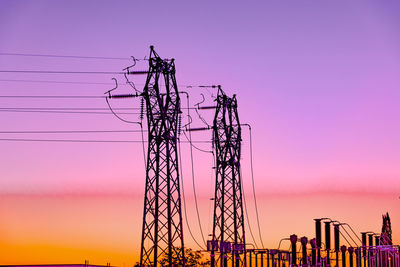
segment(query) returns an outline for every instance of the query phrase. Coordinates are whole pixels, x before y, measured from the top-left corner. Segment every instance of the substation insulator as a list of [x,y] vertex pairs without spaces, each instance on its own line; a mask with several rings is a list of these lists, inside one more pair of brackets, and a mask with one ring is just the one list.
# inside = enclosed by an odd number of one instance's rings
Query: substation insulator
[[325,222],[325,246],[326,250],[330,250],[331,248],[331,239],[330,228],[331,230],[330,226],[331,222]]

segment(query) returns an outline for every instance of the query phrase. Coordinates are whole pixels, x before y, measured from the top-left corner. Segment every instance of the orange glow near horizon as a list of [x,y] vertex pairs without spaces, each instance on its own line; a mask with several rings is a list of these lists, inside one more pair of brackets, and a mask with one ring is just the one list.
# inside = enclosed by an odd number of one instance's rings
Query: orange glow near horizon
[[[142,218],[142,199],[134,196],[98,195],[66,195],[62,196],[36,195],[10,195],[1,197],[0,213],[1,217],[0,228],[1,239],[0,248],[3,254],[1,264],[44,264],[79,263],[88,260],[93,264],[104,264],[109,263],[119,266],[131,266],[139,259]],[[399,226],[400,216],[397,201],[393,195],[356,193],[332,193],[328,194],[316,193],[302,193],[304,194],[266,195],[258,200],[262,235],[266,248],[277,248],[280,239],[295,234],[311,238],[314,234],[313,218],[329,216],[333,219],[350,223],[356,232],[367,231],[380,232],[382,214],[388,210],[392,219],[393,237],[395,244],[400,240]],[[196,220],[193,216],[188,219],[197,239],[201,240]],[[185,227],[184,232],[186,246],[198,250]],[[259,243],[255,221],[251,221],[251,227],[257,243]],[[247,199],[250,219],[256,217],[251,210],[252,199]],[[201,214],[206,214],[209,208],[207,204],[199,206]],[[204,231],[210,231],[210,222],[202,221]],[[247,243],[253,243],[247,226],[246,233]],[[187,198],[188,208],[193,209],[193,199]],[[385,206],[386,210],[380,210],[379,206]],[[207,203],[202,199],[200,203]],[[370,210],[367,212],[361,211],[366,209]],[[289,245],[282,243],[284,247]]]

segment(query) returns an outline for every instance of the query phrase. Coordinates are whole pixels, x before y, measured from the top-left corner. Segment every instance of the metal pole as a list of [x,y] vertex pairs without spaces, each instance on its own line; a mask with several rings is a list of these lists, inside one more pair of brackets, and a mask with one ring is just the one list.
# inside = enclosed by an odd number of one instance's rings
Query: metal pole
[[328,221],[330,222],[324,222],[325,224],[325,247],[327,255],[326,258],[326,265],[329,266],[330,266],[330,257],[331,241],[330,224],[332,222]]
[[342,267],[346,267],[346,253],[347,249],[345,245],[343,245],[342,247],[341,245],[342,259]]
[[353,247],[349,247],[348,249],[349,255],[349,267],[353,267],[353,255],[354,249]]
[[297,245],[296,247],[297,241],[297,235],[294,234],[290,236],[291,248],[291,262],[290,260],[289,265],[290,263],[294,266],[298,265],[297,264]]
[[310,243],[312,247],[312,266],[316,266],[316,256],[317,258],[316,253],[317,255],[316,250],[316,239],[314,238],[310,240]]
[[303,267],[306,267],[307,265],[307,245],[308,241],[307,237],[303,237],[300,239],[302,246],[302,263]]
[[340,242],[340,228],[339,230],[340,224],[334,224],[334,236],[335,246],[336,262],[336,266],[339,266],[339,260]]
[[361,233],[362,235],[362,248],[363,246],[362,250],[364,266],[365,267],[367,266],[366,260],[367,248],[366,250],[367,242],[367,235],[366,237],[367,233],[365,232]]
[[321,220],[323,219],[314,219],[315,221],[316,236],[317,254],[317,264],[319,265],[321,262],[321,252],[320,254],[321,246]]

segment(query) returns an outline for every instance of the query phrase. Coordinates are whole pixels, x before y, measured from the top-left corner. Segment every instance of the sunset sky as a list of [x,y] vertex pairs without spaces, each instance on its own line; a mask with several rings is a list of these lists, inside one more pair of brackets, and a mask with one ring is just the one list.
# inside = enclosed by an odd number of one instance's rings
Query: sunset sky
[[[220,84],[228,95],[237,94],[240,121],[252,125],[254,176],[263,243],[267,248],[277,248],[280,239],[295,234],[312,238],[314,231],[313,218],[327,217],[349,223],[357,231],[380,231],[382,220],[381,215],[387,212],[391,215],[394,243],[400,243],[400,15],[400,2],[395,0],[365,1],[133,1],[37,1],[2,0],[0,11],[0,70],[94,71],[117,72],[132,64],[130,57],[142,58],[149,55],[149,46],[153,45],[162,58],[175,58],[179,90],[190,93],[190,105],[200,102],[204,93],[208,104],[214,91],[187,86]],[[45,98],[0,98],[0,264],[83,263],[85,259],[94,264],[132,266],[139,258],[143,209],[145,173],[141,143],[79,143],[8,141],[4,139],[142,140],[138,125],[122,122],[110,113],[104,98],[61,99]],[[132,92],[122,75],[102,74],[39,74],[0,72],[0,96],[68,96],[101,96],[114,87],[113,78],[119,81],[118,93]],[[194,149],[195,182],[202,228],[206,239],[212,228],[212,203],[214,180],[212,156]],[[255,213],[250,164],[250,136],[247,128],[243,128],[242,170],[245,196],[249,215],[246,228],[247,242],[260,246]],[[189,144],[182,143],[183,177],[188,220],[197,241],[202,241],[196,214],[192,182]],[[8,131],[72,131],[76,130],[134,130],[128,133],[87,133],[71,134],[4,133]],[[27,112],[35,109],[74,108],[99,108],[104,114]],[[137,99],[110,100],[114,108],[140,107]],[[8,54],[28,54],[99,57],[111,57],[116,59],[22,56]],[[211,131],[192,133],[194,141],[211,141]],[[185,246],[199,249],[190,236],[184,220]],[[127,120],[138,120],[137,110],[120,115]],[[192,110],[193,127],[203,127],[203,123]],[[145,76],[136,76],[131,79],[142,89]],[[201,113],[212,124],[212,109]],[[136,70],[147,70],[146,61],[139,61]],[[198,144],[202,149],[211,150],[211,144]],[[255,241],[250,237],[248,224],[255,237]],[[183,124],[188,121],[185,113]]]

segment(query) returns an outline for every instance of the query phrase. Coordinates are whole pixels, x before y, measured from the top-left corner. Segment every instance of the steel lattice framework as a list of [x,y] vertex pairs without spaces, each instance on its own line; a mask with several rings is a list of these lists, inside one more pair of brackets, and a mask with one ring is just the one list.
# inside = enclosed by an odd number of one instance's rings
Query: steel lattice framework
[[390,218],[388,213],[384,214],[386,215],[382,215],[383,222],[382,227],[382,229],[380,237],[380,241],[381,245],[392,245],[392,232]]
[[[149,70],[143,94],[145,100],[148,128],[148,148],[146,170],[146,178],[142,235],[140,261],[140,266],[185,266],[184,259],[184,246],[182,224],[181,201],[178,163],[177,138],[178,117],[181,112],[179,94],[175,77],[175,67],[174,60],[161,59],[151,46],[150,49]],[[161,82],[164,77],[165,89],[162,93]]]
[[245,247],[245,235],[242,198],[241,174],[240,169],[241,145],[241,129],[237,109],[237,102],[235,94],[231,99],[219,87],[215,117],[213,123],[213,138],[216,155],[216,182],[214,204],[214,214],[212,240],[213,244],[211,250],[211,264],[223,267],[227,266],[228,262],[232,261],[232,266],[246,266]]

